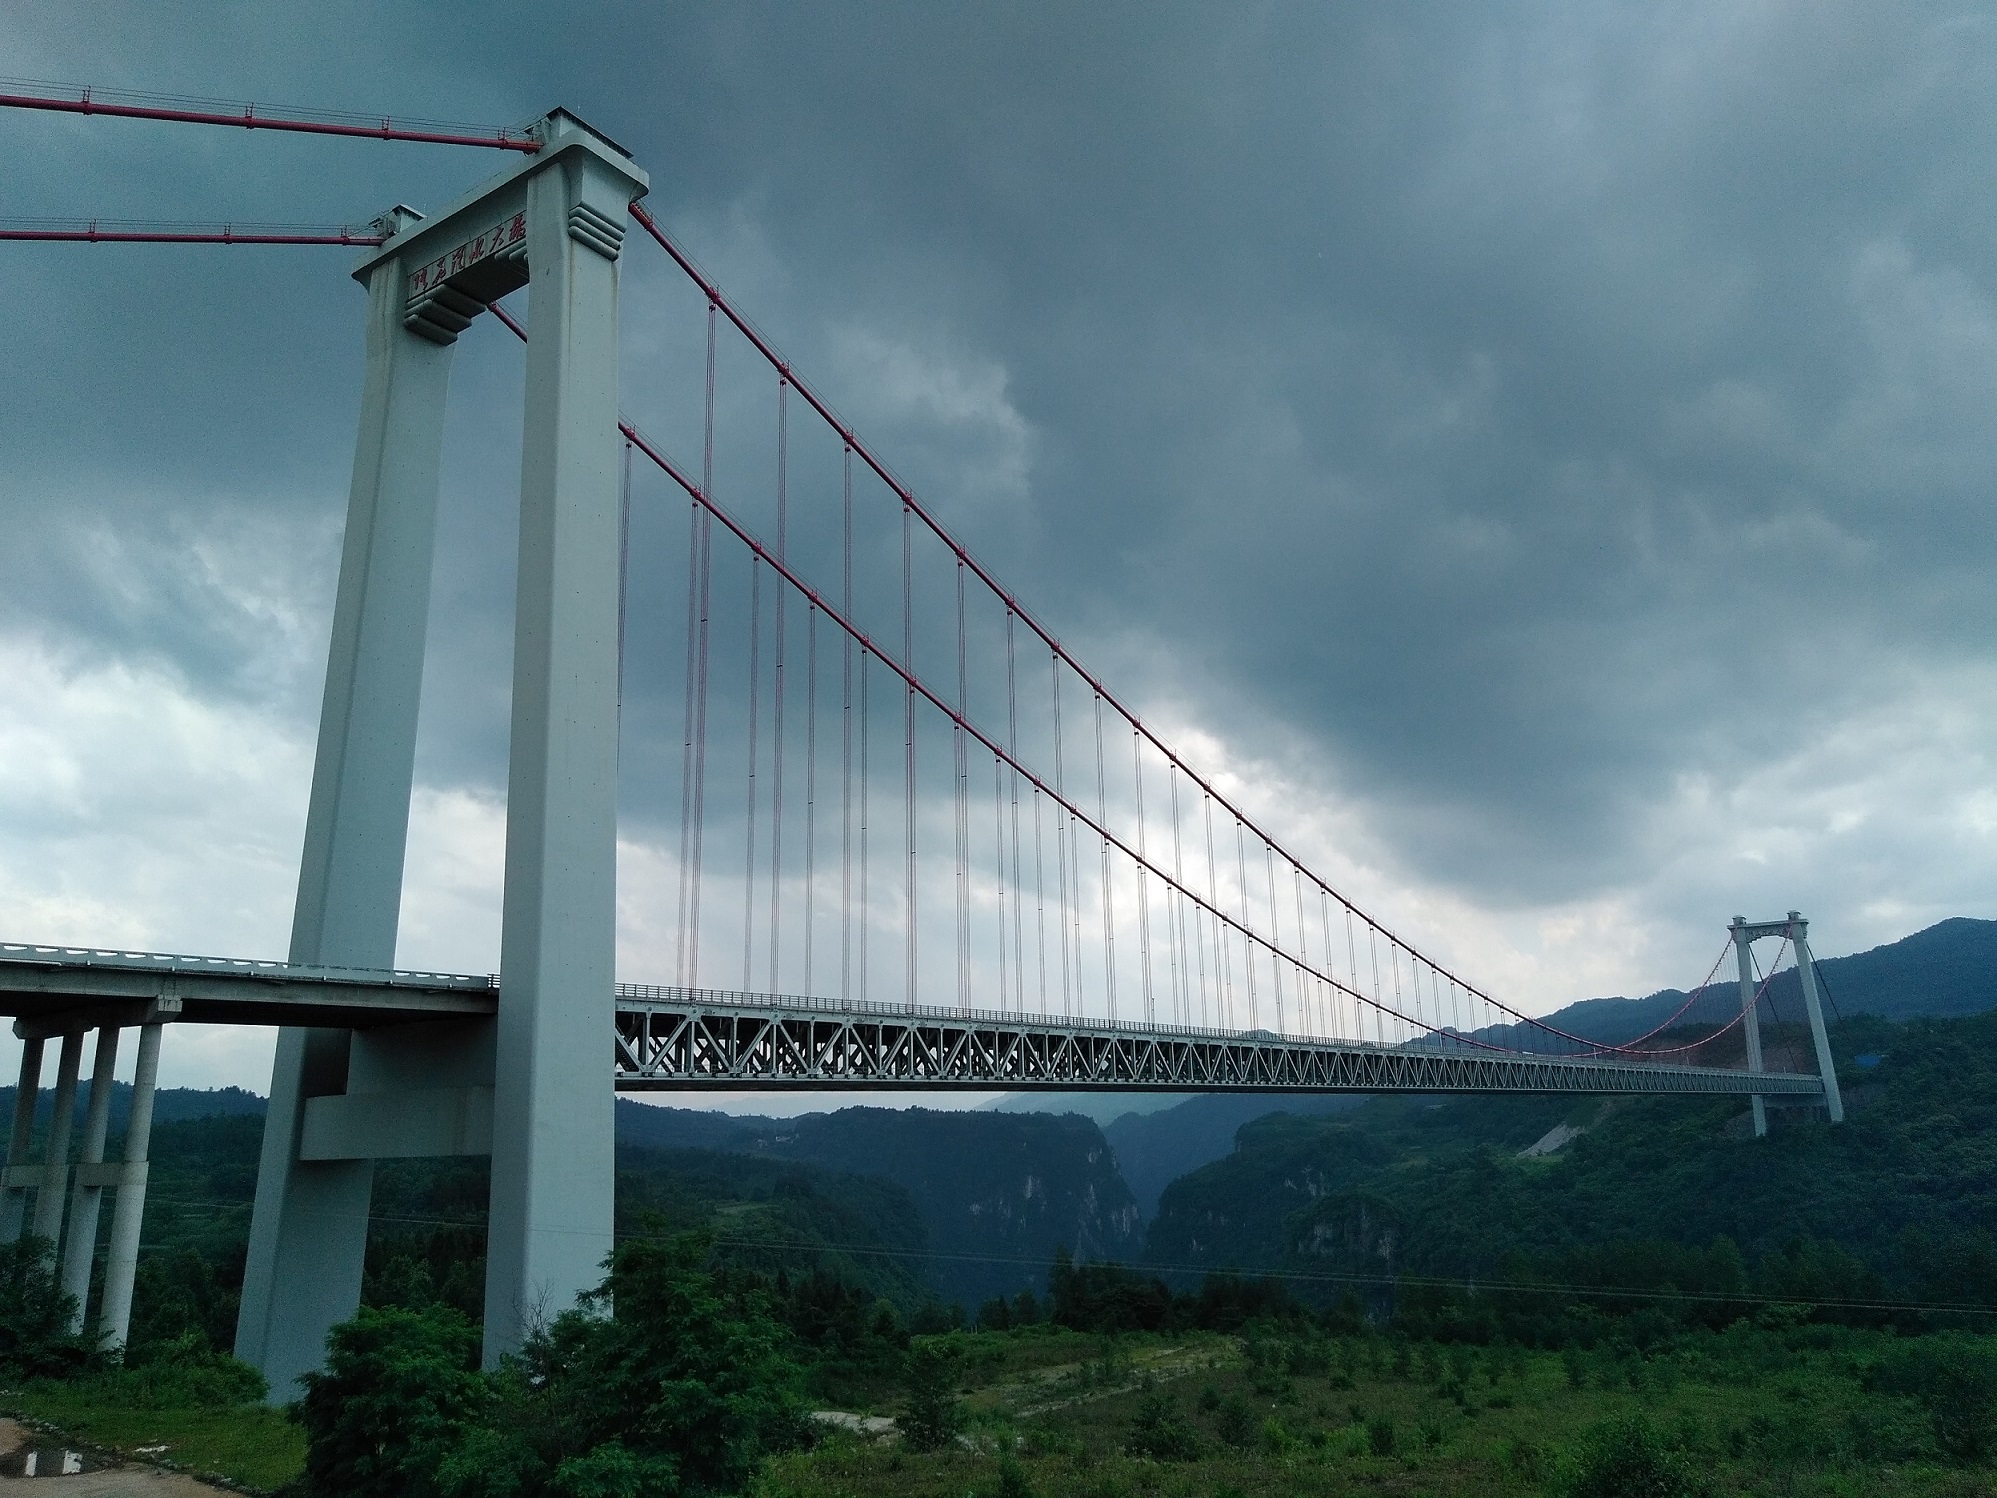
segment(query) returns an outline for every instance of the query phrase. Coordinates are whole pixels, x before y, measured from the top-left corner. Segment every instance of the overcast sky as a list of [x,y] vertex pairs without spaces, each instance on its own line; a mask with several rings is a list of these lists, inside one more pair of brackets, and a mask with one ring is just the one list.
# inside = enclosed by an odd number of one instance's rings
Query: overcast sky
[[[0,34],[16,77],[504,124],[565,104],[623,143],[652,174],[652,210],[1039,615],[1358,901],[1527,1009],[1696,982],[1732,917],[1803,909],[1826,956],[1890,941],[1949,915],[1997,915],[1997,521],[1997,258],[1997,19],[1988,7],[1807,4],[1181,5],[570,6],[232,5],[8,7]],[[275,957],[285,951],[360,384],[363,299],[347,251],[14,246],[0,304],[10,375],[0,428],[0,937]],[[401,961],[482,971],[496,964],[520,353],[486,319],[458,350]],[[398,200],[432,209],[506,163],[471,151],[28,114],[9,117],[8,215],[361,223]],[[670,432],[675,293],[660,257],[635,242],[625,259],[626,409]],[[658,980],[663,841],[642,817],[627,830],[624,977]],[[266,1086],[269,1035],[186,1030],[167,1049],[168,1081]]]

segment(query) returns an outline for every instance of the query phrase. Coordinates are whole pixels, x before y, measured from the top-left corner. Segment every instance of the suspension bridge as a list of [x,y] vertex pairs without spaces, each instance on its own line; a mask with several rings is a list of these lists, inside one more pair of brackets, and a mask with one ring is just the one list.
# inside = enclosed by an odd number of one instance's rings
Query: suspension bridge
[[[1731,925],[1712,971],[1659,1026],[1612,1045],[1537,1020],[1367,915],[1093,674],[836,412],[643,206],[647,175],[616,142],[560,109],[520,130],[488,130],[43,89],[0,95],[1,107],[482,148],[510,154],[508,168],[431,217],[400,205],[365,227],[0,223],[0,240],[356,246],[368,299],[366,375],[290,950],[283,962],[14,945],[0,947],[0,1011],[15,1016],[23,1057],[0,1229],[59,1241],[64,1287],[88,1298],[104,1190],[117,1194],[96,1329],[123,1343],[142,1220],[149,1122],[163,1026],[188,1022],[280,1026],[236,1347],[284,1397],[359,1301],[374,1159],[483,1154],[492,1160],[484,1340],[490,1362],[597,1280],[610,1243],[614,1089],[1492,1091],[1738,1095],[1763,1131],[1770,1101],[1842,1110],[1802,917]],[[394,969],[452,351],[486,311],[524,344],[525,387],[500,977]],[[627,834],[671,852],[671,984],[616,982],[619,818]],[[650,430],[619,406],[619,276],[633,227],[672,272],[653,317],[670,327]],[[106,1162],[110,1088],[122,1031],[137,1029],[140,1059],[122,1160]],[[1770,937],[1795,953],[1806,1015],[1775,1016],[1752,946]],[[52,1122],[34,1153],[46,1041],[59,1041]],[[71,1140],[85,1035],[98,1036],[81,1138]],[[524,323],[503,301],[531,286]]]

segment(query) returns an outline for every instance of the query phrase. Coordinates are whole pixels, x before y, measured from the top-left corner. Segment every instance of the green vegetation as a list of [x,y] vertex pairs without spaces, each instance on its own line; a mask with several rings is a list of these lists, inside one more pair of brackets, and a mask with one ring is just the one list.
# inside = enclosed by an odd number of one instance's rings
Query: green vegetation
[[452,1309],[367,1308],[332,1334],[327,1371],[310,1376],[298,1417],[309,1439],[303,1484],[308,1492],[344,1498],[484,1498],[549,1494],[694,1494],[739,1491],[764,1455],[804,1444],[806,1428],[801,1369],[765,1286],[754,1275],[705,1268],[706,1242],[628,1243],[617,1251],[609,1278],[595,1297],[533,1335],[523,1353],[492,1375],[479,1373],[477,1329]]
[[264,1406],[265,1384],[255,1370],[190,1338],[137,1350],[129,1366],[101,1367],[67,1382],[46,1379],[26,1384],[8,1400],[10,1410],[58,1428],[82,1443],[123,1452],[153,1451],[192,1471],[219,1474],[250,1486],[274,1489],[296,1477],[304,1459],[305,1436],[283,1411]]
[[[548,1494],[954,1494],[1094,1498],[1351,1492],[1539,1494],[1547,1498],[1986,1493],[1997,1450],[1997,1246],[1997,1015],[1965,1020],[1839,1026],[1856,1107],[1842,1129],[1787,1118],[1767,1141],[1741,1138],[1737,1105],[1696,1100],[1378,1099],[1334,1117],[1271,1116],[1242,1128],[1235,1154],[1173,1184],[1151,1236],[1152,1269],[1053,1251],[1045,1278],[1011,1262],[971,1316],[939,1295],[939,1253],[922,1205],[944,1189],[845,1172],[756,1135],[754,1153],[626,1144],[619,1150],[619,1249],[602,1290],[492,1375],[477,1369],[485,1171],[475,1160],[383,1163],[361,1315],[336,1332],[328,1365],[292,1418],[263,1407],[258,1377],[229,1358],[257,1121],[226,1116],[165,1124],[129,1361],[109,1366],[71,1338],[44,1244],[0,1254],[0,1371],[8,1407],[119,1450],[166,1446],[173,1461],[267,1489],[445,1498]],[[1529,1159],[1519,1152],[1560,1121],[1587,1126],[1562,1153]],[[861,1122],[819,1129],[827,1161],[859,1147]],[[944,1165],[904,1139],[903,1170]]]
[[305,1452],[302,1435],[281,1413],[264,1407],[265,1383],[255,1370],[211,1349],[200,1330],[135,1346],[127,1359],[113,1362],[93,1353],[67,1326],[75,1304],[57,1285],[48,1242],[30,1237],[0,1250],[0,1377],[8,1385],[4,1399],[7,1412],[58,1427],[80,1442],[121,1451],[170,1449],[178,1464],[257,1486],[277,1487],[297,1474]]
[[[1149,1234],[1146,1258],[1162,1264],[1291,1272],[1319,1301],[1356,1288],[1379,1316],[1397,1308],[1392,1285],[1407,1278],[1476,1279],[1760,1295],[1813,1301],[1997,1305],[1997,1014],[1955,1020],[1847,1021],[1833,1033],[1853,1107],[1845,1125],[1780,1121],[1767,1140],[1747,1138],[1738,1102],[1662,1099],[1575,1103],[1555,1098],[1381,1098],[1338,1118],[1269,1117],[1242,1128],[1235,1153],[1172,1184]],[[1587,1127],[1560,1155],[1526,1160],[1518,1152],[1563,1120]],[[1639,1314],[1638,1299],[1597,1301],[1610,1315]]]
[[1131,1258],[1141,1247],[1143,1217],[1098,1126],[1077,1115],[857,1107],[787,1119],[748,1118],[620,1103],[617,1126],[625,1143],[675,1151],[723,1151],[732,1163],[752,1159],[868,1176],[898,1188],[918,1215],[929,1256],[921,1262],[920,1281],[941,1303],[972,1307],[1031,1287],[1061,1244],[1088,1258]]
[[[1361,1491],[1564,1495],[1568,1498],[1718,1498],[1754,1494],[1954,1495],[1988,1491],[1988,1478],[1948,1445],[1947,1400],[1884,1390],[1894,1361],[1934,1340],[1863,1329],[1795,1324],[1780,1315],[1689,1334],[1648,1354],[1623,1343],[1565,1356],[1508,1343],[1477,1348],[1382,1333],[1330,1334],[1308,1320],[1254,1324],[1238,1335],[1136,1332],[1108,1340],[1062,1330],[939,1337],[934,1356],[960,1366],[958,1439],[934,1449],[840,1433],[767,1463],[751,1491],[763,1498],[1030,1492],[1043,1498],[1327,1494]],[[1049,1340],[1073,1362],[1044,1361]]]

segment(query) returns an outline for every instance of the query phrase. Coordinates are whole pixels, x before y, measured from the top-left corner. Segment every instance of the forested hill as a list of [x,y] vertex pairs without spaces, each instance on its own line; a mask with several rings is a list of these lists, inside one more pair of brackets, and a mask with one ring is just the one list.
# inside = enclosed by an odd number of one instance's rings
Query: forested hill
[[[1954,917],[1895,942],[1847,956],[1817,959],[1816,967],[1832,1013],[1844,1016],[1864,1014],[1892,1020],[1977,1014],[1997,1007],[1997,921]],[[1614,1044],[1634,1039],[1670,1017],[1687,999],[1686,991],[1667,989],[1640,999],[1604,998],[1579,1001],[1544,1017],[1549,1024],[1593,1040]],[[1771,980],[1767,1001],[1778,1015],[1790,1017],[1802,1014],[1800,980],[1792,965]],[[1731,1000],[1738,990],[1730,954],[1713,986],[1723,1000]],[[1772,959],[1775,947],[1765,942],[1756,950],[1764,961]],[[1502,1041],[1509,1026],[1477,1032]]]
[[[681,1225],[709,1219],[729,1201],[766,1202],[754,1219],[733,1219],[737,1235],[795,1230],[824,1250],[816,1259],[902,1303],[926,1293],[975,1309],[985,1298],[1039,1285],[1057,1246],[1089,1259],[1133,1259],[1142,1243],[1142,1220],[1099,1129],[1077,1117],[860,1108],[784,1120],[655,1107],[620,1098],[616,1112],[620,1159],[619,1211],[650,1209]],[[265,1100],[240,1089],[161,1089],[156,1097],[155,1175],[180,1173],[183,1153],[198,1155],[199,1198],[229,1221],[229,1235],[245,1233]],[[394,1212],[390,1184],[405,1175],[436,1190],[462,1170],[410,1161],[380,1174],[376,1210]],[[118,1156],[131,1090],[122,1083],[114,1094],[110,1154]],[[0,1119],[11,1118],[14,1088],[0,1089]],[[861,1211],[848,1234],[838,1228],[850,1209]],[[45,1088],[39,1126],[45,1129],[52,1106]],[[823,1188],[827,1199],[813,1206],[800,1196]],[[874,1205],[875,1188],[888,1188],[893,1198]],[[475,1217],[473,1197],[468,1191],[462,1211]],[[842,1257],[842,1244],[862,1255]]]
[[974,1307],[984,1299],[1039,1285],[1056,1248],[1065,1245],[1081,1258],[1128,1260],[1142,1243],[1142,1219],[1100,1130],[1080,1116],[853,1108],[789,1119],[735,1117],[704,1111],[654,1107],[621,1098],[617,1113],[619,1140],[631,1145],[710,1150],[808,1162],[841,1171],[884,1177],[909,1191],[919,1210],[929,1238],[929,1281],[943,1298]]
[[[1146,1257],[1152,1263],[1345,1275],[1489,1276],[1510,1254],[1541,1263],[1638,1241],[1700,1249],[1724,1237],[1757,1273],[1794,1276],[1796,1294],[1843,1298],[1878,1295],[1997,1304],[1997,1013],[1895,1026],[1875,1019],[1846,1020],[1832,1031],[1855,1108],[1845,1124],[1790,1121],[1760,1141],[1748,1136],[1737,1100],[1655,1099],[1574,1102],[1553,1098],[1379,1098],[1341,1118],[1268,1117],[1243,1128],[1235,1152],[1170,1185],[1148,1235]],[[1547,1158],[1521,1158],[1520,1151],[1562,1120],[1587,1126],[1567,1150]]]
[[1102,1129],[1144,1218],[1155,1216],[1161,1194],[1179,1176],[1230,1153],[1240,1127],[1277,1110],[1299,1115],[1344,1113],[1362,1105],[1364,1098],[1351,1094],[1293,1095],[1276,1098],[1266,1094],[1214,1093],[1192,1097],[1167,1109],[1145,1114],[1127,1113]]
[[[160,1088],[155,1092],[154,1125],[199,1118],[249,1116],[262,1117],[267,1101],[260,1095],[233,1086],[218,1089]],[[109,1137],[114,1155],[128,1122],[132,1089],[130,1083],[118,1082],[114,1084],[110,1113]],[[46,1064],[37,1113],[37,1127],[45,1127],[53,1112],[52,1060]],[[17,1086],[10,1084],[0,1088],[0,1119],[11,1120]],[[75,1117],[79,1128],[87,1107],[89,1084],[87,1075],[78,1084]]]
[[[1854,955],[1820,960],[1816,963],[1835,1015],[1870,1014],[1893,1020],[1974,1014],[1997,1008],[1997,921],[1958,918],[1943,921],[1905,939]],[[1193,1098],[1161,1111],[1125,1114],[1102,1127],[1145,1218],[1155,1215],[1161,1193],[1172,1180],[1229,1154],[1240,1126],[1280,1109],[1292,1113],[1336,1112],[1357,1105],[1352,1098],[1287,1099],[1221,1094]],[[1685,1001],[1686,993],[1671,988],[1641,999],[1599,998],[1572,1003],[1547,1018],[1561,1028],[1612,1044],[1634,1039],[1667,1019]],[[1775,1011],[1786,1018],[1801,1014],[1799,980],[1792,967],[1777,975],[1769,989]],[[1480,1033],[1502,1043],[1505,1026]],[[1729,1001],[1737,990],[1730,979],[1719,998]],[[1764,943],[1764,959],[1773,959],[1774,947]]]

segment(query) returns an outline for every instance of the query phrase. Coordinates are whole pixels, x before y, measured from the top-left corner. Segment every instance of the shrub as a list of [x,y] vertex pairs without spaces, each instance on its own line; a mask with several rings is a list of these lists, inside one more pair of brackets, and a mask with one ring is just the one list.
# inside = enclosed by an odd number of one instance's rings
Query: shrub
[[191,1330],[170,1341],[155,1343],[130,1350],[123,1367],[110,1370],[91,1382],[92,1388],[123,1407],[137,1409],[232,1408],[261,1403],[269,1389],[259,1370],[230,1356],[213,1350],[200,1332]]
[[1205,1443],[1196,1430],[1180,1416],[1174,1402],[1162,1392],[1153,1390],[1142,1401],[1126,1446],[1130,1454],[1168,1461],[1189,1461],[1198,1459],[1204,1453]]
[[1366,1431],[1368,1446],[1373,1455],[1380,1457],[1391,1457],[1397,1448],[1396,1430],[1392,1419],[1382,1416],[1377,1416],[1367,1422]]
[[1000,1457],[997,1478],[997,1498],[1036,1498],[1023,1466],[1014,1455],[1008,1453]]
[[27,1235],[12,1243],[0,1245],[0,1375],[10,1380],[73,1376],[88,1363],[90,1354],[84,1340],[69,1329],[76,1310],[75,1299],[62,1291],[54,1267],[54,1245],[45,1239]]
[[905,1380],[908,1392],[906,1410],[898,1425],[905,1442],[915,1451],[941,1450],[955,1438],[963,1419],[955,1396],[953,1359],[933,1344],[919,1343],[911,1346],[905,1365]]
[[1645,1418],[1633,1416],[1600,1423],[1583,1433],[1560,1488],[1565,1498],[1700,1498],[1708,1489],[1684,1454],[1668,1447]]
[[1216,1424],[1221,1438],[1229,1444],[1238,1448],[1246,1448],[1252,1441],[1256,1433],[1256,1422],[1248,1404],[1237,1394],[1230,1394],[1219,1406]]
[[1985,1461],[1997,1452],[1997,1434],[1993,1434],[1993,1422],[1997,1422],[1997,1342],[1953,1333],[1915,1338],[1900,1346],[1873,1372],[1868,1384],[1881,1391],[1913,1396],[1928,1413],[1938,1446],[1953,1459],[1969,1463]]
[[1507,1468],[1528,1482],[1539,1483],[1547,1477],[1550,1464],[1546,1448],[1530,1436],[1520,1436],[1506,1442],[1501,1452]]
[[565,1458],[555,1470],[553,1489],[567,1498],[639,1498],[644,1495],[680,1492],[678,1463],[670,1456],[635,1453],[615,1439],[599,1444],[583,1454]]

